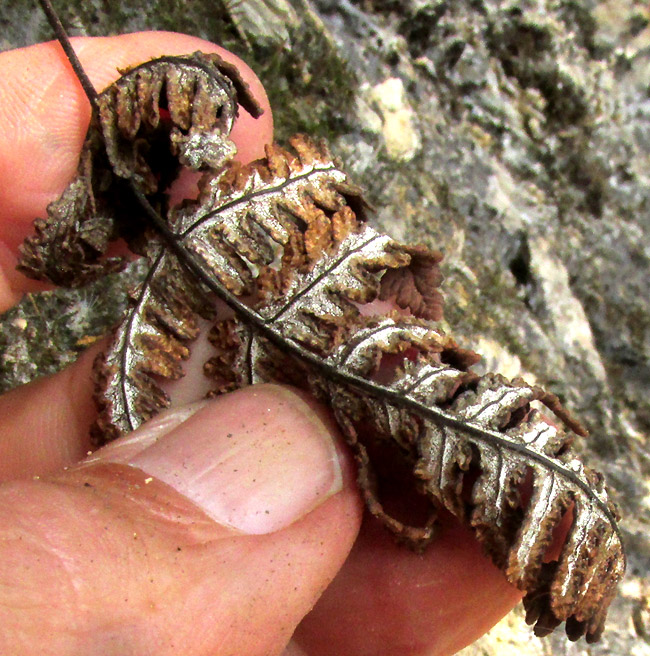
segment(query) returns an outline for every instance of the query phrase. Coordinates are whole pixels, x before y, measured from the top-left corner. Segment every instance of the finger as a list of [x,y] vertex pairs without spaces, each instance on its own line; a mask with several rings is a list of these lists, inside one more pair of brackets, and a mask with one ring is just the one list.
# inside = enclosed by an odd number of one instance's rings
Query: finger
[[90,462],[49,480],[11,483],[0,488],[0,644],[0,653],[58,655],[64,653],[139,655],[192,654],[280,654],[295,627],[340,567],[357,535],[361,512],[352,469],[330,420],[307,401],[282,387],[262,386],[173,413],[96,453]]
[[415,554],[397,543],[377,521],[369,518],[364,523],[358,539],[348,560],[316,606],[299,627],[295,638],[301,648],[311,656],[332,656],[351,653],[357,656],[387,656],[395,654],[408,654],[412,656],[449,656],[480,637],[518,603],[523,595],[506,581],[502,573],[481,553],[481,549],[469,530],[452,521],[444,521],[440,537],[430,544],[423,555]]
[[96,413],[93,392],[92,363],[102,346],[106,345],[104,341],[87,351],[71,366],[53,376],[49,376],[10,391],[0,397],[0,482],[46,474],[55,472],[82,459],[91,448],[89,430]]
[[[50,42],[0,54],[0,172],[0,265],[5,273],[4,279],[0,279],[1,309],[7,307],[23,292],[34,287],[25,278],[13,272],[17,247],[30,231],[33,219],[44,215],[47,204],[57,198],[74,173],[90,116],[89,104],[59,44]],[[72,43],[95,88],[102,90],[119,76],[118,69],[165,54],[182,54],[197,51],[216,52],[237,66],[265,111],[257,121],[242,109],[232,134],[242,160],[247,161],[263,155],[263,146],[272,140],[272,116],[263,87],[252,71],[240,59],[213,44],[190,36],[165,32],[145,32],[106,38],[75,38]]]

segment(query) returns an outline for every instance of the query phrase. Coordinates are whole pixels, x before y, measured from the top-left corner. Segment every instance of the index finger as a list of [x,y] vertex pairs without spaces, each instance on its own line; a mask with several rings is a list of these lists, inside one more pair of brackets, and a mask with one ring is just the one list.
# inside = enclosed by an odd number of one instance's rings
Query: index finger
[[[44,215],[47,204],[57,198],[74,174],[90,116],[90,106],[59,44],[50,42],[0,53],[0,197],[0,311],[7,308],[25,292],[33,288],[33,284],[14,270],[18,246],[30,232],[33,219]],[[71,41],[94,87],[101,90],[119,77],[119,69],[166,54],[186,54],[196,51],[215,52],[236,65],[265,112],[257,120],[241,109],[231,136],[238,147],[238,158],[247,162],[263,155],[264,144],[271,142],[273,128],[270,107],[262,85],[249,67],[234,55],[213,44],[198,38],[169,32],[144,32],[104,38],[76,38]]]

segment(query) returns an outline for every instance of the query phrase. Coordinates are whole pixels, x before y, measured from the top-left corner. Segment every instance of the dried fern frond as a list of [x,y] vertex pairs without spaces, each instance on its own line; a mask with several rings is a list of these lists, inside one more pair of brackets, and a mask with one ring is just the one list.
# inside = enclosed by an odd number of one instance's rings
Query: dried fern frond
[[[246,167],[231,161],[227,137],[235,110],[238,82],[208,55],[185,58],[165,58],[134,68],[100,96],[97,121],[90,131],[77,176],[24,248],[22,270],[60,283],[79,284],[116,266],[115,261],[100,259],[109,240],[121,236],[147,260],[147,273],[107,353],[96,364],[100,416],[93,433],[99,443],[134,429],[170,403],[163,381],[180,377],[202,318],[214,317],[214,297],[227,301],[235,311],[235,318],[218,319],[210,337],[217,350],[205,367],[217,394],[258,382],[274,381],[299,385],[329,404],[359,462],[359,484],[369,509],[402,541],[420,550],[433,538],[437,512],[444,508],[472,528],[485,550],[513,584],[526,592],[527,616],[541,636],[565,620],[569,637],[596,640],[602,631],[607,608],[626,565],[615,510],[599,475],[584,467],[570,447],[575,433],[584,432],[553,396],[536,387],[491,374],[480,377],[470,369],[478,357],[443,333],[436,324],[442,313],[440,254],[423,246],[403,245],[368,225],[364,200],[325,148],[302,136],[293,138],[290,151],[274,146],[267,149],[266,157]],[[409,488],[428,503],[429,519],[415,526],[386,510],[374,454],[387,443],[411,472]],[[206,170],[198,199],[168,211],[164,191],[181,164]],[[555,528],[565,522],[570,528],[558,556],[549,553]],[[153,231],[144,218],[162,213],[165,223]],[[162,161],[148,155],[150,144],[164,144]],[[394,309],[381,317],[373,309],[380,300]],[[56,262],[61,256],[70,258],[63,268]],[[110,184],[98,184],[107,171]]]

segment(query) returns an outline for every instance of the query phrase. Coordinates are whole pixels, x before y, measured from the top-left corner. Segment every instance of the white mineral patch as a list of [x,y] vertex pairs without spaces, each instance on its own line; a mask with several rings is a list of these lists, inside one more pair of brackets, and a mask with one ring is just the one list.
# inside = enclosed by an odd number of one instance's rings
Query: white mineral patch
[[230,0],[223,3],[234,26],[247,43],[249,34],[257,39],[269,40],[275,43],[284,44],[287,48],[291,42],[290,31],[300,26],[300,19],[295,10],[287,0],[248,0],[244,2]]
[[530,373],[524,370],[521,362],[518,356],[512,353],[495,340],[483,337],[478,337],[472,344],[472,348],[482,356],[481,361],[473,369],[480,373],[485,372],[493,372],[497,371],[508,379],[512,379],[518,377],[523,377],[527,383],[533,385],[537,382],[535,377]]
[[499,214],[499,219],[509,232],[514,233],[519,230],[525,229],[529,226],[545,222],[545,212],[540,191],[535,185],[525,185],[520,181],[516,181],[507,167],[495,161],[492,166],[493,173],[488,180],[486,203],[493,207]]
[[398,78],[390,78],[373,87],[370,92],[370,100],[378,111],[382,121],[381,132],[384,139],[388,156],[392,159],[399,161],[407,161],[413,158],[421,144],[420,137],[414,123],[415,115],[407,101],[402,81]]
[[15,328],[21,331],[24,331],[27,327],[28,323],[26,319],[23,317],[16,317],[11,323]]
[[582,305],[571,289],[567,270],[562,263],[550,250],[547,242],[541,238],[531,242],[530,247],[531,259],[530,266],[532,274],[539,285],[541,293],[546,300],[545,308],[554,326],[557,339],[561,342],[564,353],[587,364],[595,377],[602,381],[606,380],[606,372],[596,348],[590,324]]
[[379,113],[379,108],[375,106],[373,98],[373,89],[367,84],[362,84],[356,99],[356,109],[357,117],[364,131],[379,135],[382,131],[383,124],[383,120]]

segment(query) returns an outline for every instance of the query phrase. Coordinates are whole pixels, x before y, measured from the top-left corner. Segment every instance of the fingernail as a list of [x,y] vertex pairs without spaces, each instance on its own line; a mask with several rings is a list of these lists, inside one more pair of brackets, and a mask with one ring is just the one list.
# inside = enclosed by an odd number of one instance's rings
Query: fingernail
[[165,411],[138,429],[105,446],[91,454],[80,463],[81,468],[101,462],[116,462],[128,464],[130,459],[158,441],[165,435],[173,430],[186,421],[193,415],[207,405],[209,401],[203,400],[172,410]]
[[198,505],[217,522],[249,534],[262,534],[280,530],[301,518],[342,489],[342,472],[333,434],[303,399],[286,388],[268,385],[248,389],[190,407],[184,415],[167,415],[162,428],[148,426],[128,437],[129,444],[97,456],[103,461],[120,462],[135,467],[165,483]]

